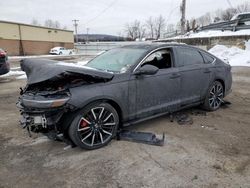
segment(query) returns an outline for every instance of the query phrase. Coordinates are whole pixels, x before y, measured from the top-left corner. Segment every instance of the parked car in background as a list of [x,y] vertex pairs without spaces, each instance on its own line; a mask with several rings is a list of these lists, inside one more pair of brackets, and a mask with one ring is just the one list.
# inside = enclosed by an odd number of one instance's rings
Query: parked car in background
[[217,110],[221,105],[225,96],[231,91],[232,78],[231,71],[231,66],[213,55],[201,49],[186,45],[169,43],[171,44],[152,44],[134,45],[126,46],[110,50],[96,57],[81,68],[67,65],[63,65],[52,60],[30,59],[25,59],[21,64],[22,70],[26,72],[28,80],[25,89],[21,91],[21,95],[17,104],[21,111],[22,116],[21,125],[30,131],[48,134],[55,139],[60,138],[68,139],[80,147],[87,149],[95,149],[107,145],[116,134],[117,129],[129,125],[153,118],[167,113],[171,113],[191,106],[202,105],[206,110],[213,111]]
[[55,47],[51,49],[49,53],[55,55],[69,55],[73,54],[73,50],[71,49],[67,49],[63,47]]
[[8,73],[10,70],[10,65],[8,61],[7,53],[2,49],[0,47],[0,75],[2,75]]

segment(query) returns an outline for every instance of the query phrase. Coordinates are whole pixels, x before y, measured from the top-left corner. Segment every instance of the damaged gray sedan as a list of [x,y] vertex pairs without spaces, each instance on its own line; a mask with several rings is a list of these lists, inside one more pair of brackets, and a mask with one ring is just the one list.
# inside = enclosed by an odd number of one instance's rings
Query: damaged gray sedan
[[84,66],[70,66],[65,63],[50,60],[32,59],[22,60],[21,69],[27,73],[27,86],[21,90],[21,95],[17,105],[20,109],[22,117],[21,122],[22,126],[30,132],[42,133],[56,140],[63,140],[86,149],[94,149],[99,148],[109,143],[116,134],[118,130],[125,126],[133,124],[165,114],[170,113],[193,106],[201,105],[206,109],[210,111],[218,110],[224,98],[230,91],[232,82],[231,69],[230,65],[203,50],[186,45],[176,44],[154,44],[132,45],[110,50],[98,56]]

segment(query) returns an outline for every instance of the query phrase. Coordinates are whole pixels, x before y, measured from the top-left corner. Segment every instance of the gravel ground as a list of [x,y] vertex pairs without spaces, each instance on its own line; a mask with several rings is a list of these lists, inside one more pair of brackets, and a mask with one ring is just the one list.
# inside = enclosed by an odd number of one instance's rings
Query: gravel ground
[[0,149],[0,187],[115,187],[202,187],[206,188],[219,187],[250,187],[250,68],[233,68],[233,75],[234,79],[233,92],[225,99],[232,103],[229,107],[220,109],[215,112],[210,112],[205,115],[191,115],[192,109],[184,112],[190,114],[194,121],[192,125],[180,125],[175,122],[171,122],[169,116],[165,116],[136,125],[129,129],[153,132],[159,134],[166,133],[166,142],[163,147],[153,146],[130,142],[113,140],[108,146],[94,151],[86,151],[78,148],[66,149],[64,143],[52,141],[41,135],[35,135],[34,138],[29,138],[27,132],[19,127],[19,113],[15,106],[19,93],[18,88],[25,85],[25,80],[16,80],[12,78],[0,78]]

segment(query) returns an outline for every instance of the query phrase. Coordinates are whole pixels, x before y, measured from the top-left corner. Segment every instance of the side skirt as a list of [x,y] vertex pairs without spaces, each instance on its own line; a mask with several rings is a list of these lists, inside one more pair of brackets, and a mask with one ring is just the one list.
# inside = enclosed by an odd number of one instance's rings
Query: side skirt
[[193,103],[192,104],[188,104],[184,106],[182,106],[177,110],[171,111],[171,112],[169,111],[157,114],[143,118],[139,119],[132,120],[127,122],[124,122],[122,126],[125,127],[133,125],[144,122],[145,121],[152,119],[156,119],[155,118],[170,114],[171,113],[186,109],[191,107],[198,106],[201,104],[201,101]]

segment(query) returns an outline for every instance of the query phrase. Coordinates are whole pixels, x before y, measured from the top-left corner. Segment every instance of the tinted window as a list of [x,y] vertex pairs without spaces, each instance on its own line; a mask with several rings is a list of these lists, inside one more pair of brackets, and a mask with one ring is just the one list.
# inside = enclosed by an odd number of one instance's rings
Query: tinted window
[[179,48],[177,49],[178,51],[179,56],[178,58],[179,62],[178,63],[179,66],[184,66],[193,65],[202,64],[204,62],[202,57],[200,53],[196,50],[188,48]]
[[202,54],[204,58],[204,61],[206,64],[213,63],[213,62],[215,59],[215,58],[207,54],[203,53]]

